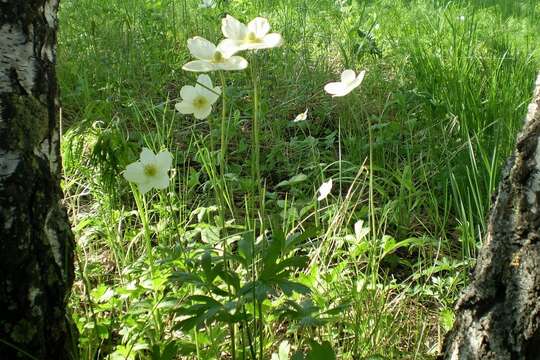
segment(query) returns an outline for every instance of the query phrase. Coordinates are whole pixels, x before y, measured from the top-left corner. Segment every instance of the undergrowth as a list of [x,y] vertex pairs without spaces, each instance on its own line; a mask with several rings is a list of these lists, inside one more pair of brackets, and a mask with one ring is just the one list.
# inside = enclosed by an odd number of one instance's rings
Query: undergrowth
[[[70,306],[80,334],[82,359],[431,359],[439,352],[444,333],[453,325],[453,304],[467,281],[484,233],[491,199],[524,118],[536,69],[540,6],[534,1],[277,0],[273,1],[218,0],[209,9],[192,0],[65,0],[61,1],[58,71],[62,91],[64,188],[77,243],[77,277]],[[211,76],[224,95],[206,121],[176,112],[182,86],[195,84],[197,76],[181,69],[191,58],[185,42],[198,35],[216,43],[222,37],[220,23],[227,13],[246,23],[257,16],[265,17],[284,40],[282,47],[245,54],[251,65],[245,71],[227,72],[222,85],[217,74]],[[128,164],[137,160],[142,148],[171,151],[174,159],[168,188],[142,194],[121,175]],[[332,98],[322,90],[325,84],[338,78],[343,69],[367,70],[363,84],[346,98]],[[317,189],[331,178],[334,185],[330,196],[317,201]],[[307,120],[292,121],[307,109]]]

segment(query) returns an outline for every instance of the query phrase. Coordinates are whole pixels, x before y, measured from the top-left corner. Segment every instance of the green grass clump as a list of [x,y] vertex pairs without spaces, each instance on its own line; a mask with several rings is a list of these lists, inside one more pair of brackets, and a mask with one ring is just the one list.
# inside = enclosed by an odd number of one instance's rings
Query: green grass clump
[[[467,281],[485,229],[490,202],[525,115],[538,62],[540,4],[535,1],[278,0],[274,1],[217,0],[215,8],[200,8],[197,0],[65,0],[61,2],[58,71],[62,91],[64,187],[77,240],[77,280],[70,303],[80,334],[80,348],[83,359],[266,359],[289,350],[290,359],[431,359],[438,353],[445,332],[453,325],[453,303]],[[196,76],[181,69],[190,59],[186,39],[200,35],[216,43],[222,38],[220,24],[226,13],[246,22],[258,16],[266,17],[285,41],[282,47],[244,55],[251,61],[248,70],[225,73],[225,109],[219,100],[207,121],[179,114],[174,108],[183,85],[195,83]],[[126,166],[136,160],[142,147],[171,150],[175,158],[168,190],[148,192],[143,198],[121,175]],[[368,71],[360,88],[343,98],[331,98],[321,89],[347,68]],[[317,202],[317,188],[330,178],[335,182],[331,196]],[[308,108],[308,120],[296,123],[291,120]],[[214,84],[220,84],[219,74],[211,74]]]

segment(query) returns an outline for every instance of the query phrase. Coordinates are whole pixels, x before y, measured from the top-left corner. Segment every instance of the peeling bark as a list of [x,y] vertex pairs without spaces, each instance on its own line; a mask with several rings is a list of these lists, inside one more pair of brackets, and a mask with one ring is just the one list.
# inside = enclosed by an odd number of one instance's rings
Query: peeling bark
[[456,321],[453,328],[445,339],[444,352],[439,358],[447,360],[468,359],[496,360],[500,359],[523,360],[540,359],[540,74],[536,83],[534,95],[522,132],[518,137],[515,151],[506,166],[490,216],[487,235],[478,259],[472,284],[465,290],[456,306]]
[[0,0],[0,359],[51,359],[60,360],[77,358],[76,334],[66,314],[66,306],[73,279],[73,254],[74,242],[66,213],[61,203],[62,195],[60,185],[61,170],[57,113],[57,89],[55,69],[55,55],[58,0]]

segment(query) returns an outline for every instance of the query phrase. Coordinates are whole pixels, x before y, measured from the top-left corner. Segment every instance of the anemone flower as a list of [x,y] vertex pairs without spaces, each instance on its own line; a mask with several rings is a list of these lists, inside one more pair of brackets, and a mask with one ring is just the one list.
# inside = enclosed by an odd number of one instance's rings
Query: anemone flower
[[212,110],[212,106],[218,99],[222,89],[219,86],[213,87],[212,81],[209,76],[205,74],[198,75],[197,84],[193,86],[186,85],[181,88],[180,95],[183,101],[175,105],[176,110],[183,114],[193,114],[195,118],[200,120],[205,119],[209,116]]
[[357,77],[353,70],[348,69],[342,72],[340,82],[332,82],[325,85],[324,89],[326,92],[334,97],[340,97],[344,96],[348,94],[362,83],[366,72],[365,70],[361,71]]
[[201,8],[214,8],[216,5],[215,0],[202,0],[198,7]]
[[318,190],[319,194],[317,200],[320,201],[324,200],[330,193],[333,185],[332,179],[331,179],[326,182],[323,183]]
[[293,121],[294,122],[298,122],[305,121],[307,118],[308,113],[308,109],[307,109],[302,113],[298,114],[296,117]]
[[217,46],[202,37],[198,36],[188,39],[188,48],[192,56],[198,59],[190,62],[189,62],[183,66],[183,70],[195,72],[207,72],[219,70],[243,70],[248,66],[248,62],[242,57],[238,56],[234,56],[235,50],[230,47],[224,47],[221,43]]
[[160,189],[164,189],[168,187],[169,183],[169,179],[168,172],[172,165],[173,158],[170,152],[166,150],[161,151],[157,155],[147,148],[143,148],[140,155],[140,159],[137,161],[128,165],[123,174],[125,179],[136,184],[142,194],[144,194],[153,188]]
[[270,29],[270,25],[267,19],[260,17],[255,18],[246,25],[229,15],[227,15],[222,21],[222,33],[227,38],[221,42],[222,46],[233,51],[265,49],[279,47],[282,43],[282,38],[280,34],[276,33],[269,33]]
[[369,234],[369,227],[364,227],[364,222],[363,220],[359,220],[354,224],[354,228],[355,236],[356,240],[358,241],[362,240],[365,236]]

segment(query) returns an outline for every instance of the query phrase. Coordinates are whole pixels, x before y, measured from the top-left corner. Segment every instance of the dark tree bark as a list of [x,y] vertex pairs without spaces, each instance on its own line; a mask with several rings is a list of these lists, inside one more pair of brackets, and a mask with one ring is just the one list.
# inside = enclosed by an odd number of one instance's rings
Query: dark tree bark
[[472,284],[465,290],[456,306],[456,321],[452,330],[446,337],[443,354],[439,359],[480,359],[484,360],[495,359],[527,360],[540,359],[540,75],[536,83],[533,101],[529,107],[529,112],[522,132],[518,137],[516,148],[505,169],[491,213],[488,226],[488,232],[478,259]]
[[76,358],[75,334],[66,314],[66,306],[73,279],[73,238],[66,213],[61,203],[62,193],[59,185],[61,173],[59,138],[57,88],[55,70],[55,55],[58,0],[0,0],[0,359],[8,360],[21,358],[50,359],[60,360]]

